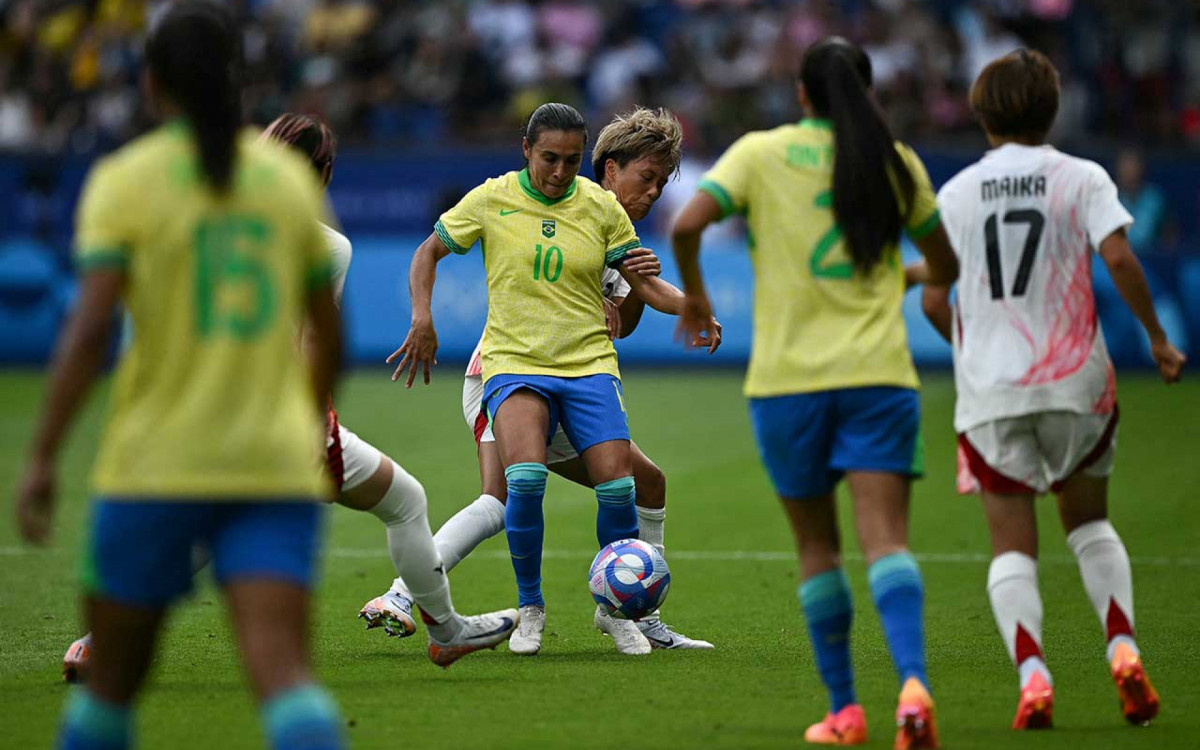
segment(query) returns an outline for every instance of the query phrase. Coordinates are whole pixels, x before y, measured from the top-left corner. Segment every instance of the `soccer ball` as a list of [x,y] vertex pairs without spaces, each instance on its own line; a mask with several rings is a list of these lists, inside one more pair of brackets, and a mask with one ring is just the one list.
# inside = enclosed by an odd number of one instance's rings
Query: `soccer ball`
[[637,620],[659,608],[665,600],[670,586],[670,573],[664,557],[651,545],[636,539],[627,539],[614,542],[601,549],[591,565],[589,576],[589,587],[594,599],[608,614],[620,618]]

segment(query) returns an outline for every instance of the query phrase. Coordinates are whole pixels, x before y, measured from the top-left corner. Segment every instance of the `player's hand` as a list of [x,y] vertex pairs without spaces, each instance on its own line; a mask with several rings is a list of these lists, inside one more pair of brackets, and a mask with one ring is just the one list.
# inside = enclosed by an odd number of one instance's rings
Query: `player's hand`
[[417,375],[419,369],[423,370],[423,381],[427,386],[430,382],[430,367],[437,364],[435,355],[438,347],[437,336],[431,321],[420,321],[414,320],[403,344],[387,358],[386,362],[391,364],[397,357],[401,358],[392,376],[393,382],[399,379],[407,369],[408,375],[405,388],[411,388]]
[[722,341],[722,325],[712,316],[711,323],[715,333],[709,333],[705,336],[697,336],[692,339],[690,346],[696,348],[707,348],[709,355],[713,354],[719,347]]
[[706,338],[705,345],[720,337],[720,327],[713,316],[710,302],[706,295],[685,294],[675,334],[676,339],[683,342],[686,346],[693,347],[698,339]]
[[628,251],[623,264],[626,269],[642,276],[659,276],[661,272],[661,264],[659,259],[650,248],[641,247]]
[[608,298],[603,299],[606,324],[610,340],[615,340],[621,337],[622,329],[622,325],[618,306]]
[[34,545],[44,545],[49,539],[55,492],[54,482],[55,468],[52,463],[35,459],[29,465],[19,490],[16,511],[18,527],[23,538]]
[[1151,354],[1158,368],[1163,381],[1168,384],[1179,382],[1183,368],[1187,359],[1185,355],[1173,346],[1164,338],[1161,342],[1151,344]]

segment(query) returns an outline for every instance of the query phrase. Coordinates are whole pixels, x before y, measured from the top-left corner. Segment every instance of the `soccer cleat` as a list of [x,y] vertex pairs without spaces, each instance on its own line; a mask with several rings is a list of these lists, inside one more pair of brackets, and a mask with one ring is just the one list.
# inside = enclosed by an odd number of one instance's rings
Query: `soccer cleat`
[[702,640],[690,638],[675,631],[665,624],[656,615],[636,622],[637,627],[646,638],[653,649],[684,649],[709,650],[714,648],[712,643]]
[[482,615],[460,617],[461,627],[457,636],[444,643],[437,640],[431,634],[429,638],[428,653],[430,660],[445,669],[462,657],[481,649],[494,649],[500,643],[510,637],[520,620],[520,615],[516,609],[507,609]]
[[370,629],[382,626],[388,636],[403,638],[413,635],[416,631],[416,623],[412,614],[413,600],[409,597],[390,591],[367,602],[360,611],[358,617],[366,621],[366,628]]
[[1157,716],[1159,709],[1159,697],[1149,680],[1139,655],[1126,643],[1117,644],[1111,664],[1112,675],[1117,688],[1123,714],[1131,724],[1146,725]]
[[62,672],[64,681],[71,683],[78,683],[86,681],[90,658],[91,636],[89,632],[71,644],[63,657]]
[[1048,729],[1052,727],[1052,717],[1054,696],[1052,687],[1040,672],[1035,672],[1022,689],[1020,695],[1019,705],[1012,726],[1015,730],[1034,729]]
[[535,655],[540,651],[545,624],[545,608],[541,605],[527,605],[520,608],[519,613],[519,623],[509,639],[509,649],[512,653],[522,655]]
[[651,643],[633,621],[616,618],[607,614],[598,606],[595,612],[594,619],[594,626],[603,633],[612,637],[619,653],[630,655],[646,655],[651,653],[652,649]]
[[822,721],[808,727],[804,735],[804,740],[809,743],[831,745],[858,745],[867,743],[867,727],[863,708],[858,703],[846,706],[836,713],[828,712]]
[[895,750],[914,750],[940,747],[936,725],[936,719],[933,699],[919,679],[911,676],[904,684],[900,694],[896,714],[897,732],[894,744]]

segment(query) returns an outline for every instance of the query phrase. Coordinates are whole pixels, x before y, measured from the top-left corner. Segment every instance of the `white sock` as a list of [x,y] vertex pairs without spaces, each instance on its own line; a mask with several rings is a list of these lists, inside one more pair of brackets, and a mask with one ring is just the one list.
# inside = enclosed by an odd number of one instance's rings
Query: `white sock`
[[482,493],[478,498],[447,520],[434,536],[434,540],[446,569],[447,573],[480,544],[504,530],[505,516],[505,506],[494,496]]
[[1019,672],[1020,683],[1023,687],[1034,673],[1041,673],[1048,683],[1052,685],[1052,678],[1045,663],[1041,645],[1042,637],[1043,606],[1038,586],[1037,560],[1020,552],[1006,552],[994,558],[989,567],[987,589],[994,617],[1009,655]]
[[661,554],[665,557],[664,536],[664,529],[666,508],[653,509],[637,507],[637,511],[639,527],[639,539],[651,545]]
[[388,491],[376,506],[368,511],[383,521],[387,529],[387,541],[390,555],[402,586],[407,582],[411,585],[411,597],[421,608],[424,614],[438,623],[449,623],[458,620],[451,601],[449,585],[442,562],[434,544],[427,517],[427,498],[423,487],[415,478],[393,461],[393,479]]
[[1116,645],[1126,643],[1137,653],[1133,630],[1134,620],[1131,567],[1126,548],[1110,522],[1105,519],[1083,524],[1068,535],[1067,541],[1077,559],[1084,587],[1105,630],[1107,644],[1107,658],[1111,661]]

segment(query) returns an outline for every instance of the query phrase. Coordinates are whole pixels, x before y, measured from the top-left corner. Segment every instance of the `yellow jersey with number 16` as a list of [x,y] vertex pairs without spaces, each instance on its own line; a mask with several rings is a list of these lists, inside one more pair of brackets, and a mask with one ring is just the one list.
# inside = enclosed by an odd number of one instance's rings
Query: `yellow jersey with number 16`
[[478,239],[481,245],[487,274],[488,314],[482,346],[482,368],[485,381],[495,375],[504,374],[576,377],[605,373],[619,378],[617,358],[605,326],[602,278],[605,268],[620,266],[629,250],[641,246],[628,216],[612,194],[586,178],[578,177],[559,199],[550,199],[531,186],[526,169],[485,181],[439,218],[434,231],[448,250],[465,255]]
[[[855,272],[833,214],[832,182],[834,155],[834,133],[828,121],[808,119],[798,124],[747,134],[732,145],[706,175],[699,187],[720,203],[724,217],[737,212],[746,216],[752,262],[755,273],[754,337],[745,386],[746,396],[761,397],[865,386],[918,387],[918,380],[910,355],[901,308],[905,285],[898,245],[886,250],[883,261],[867,277]],[[937,228],[939,221],[935,194],[920,159],[905,145],[896,146],[917,186],[906,232],[916,240]]]
[[259,143],[249,131],[239,136],[234,180],[228,195],[216,196],[201,176],[193,138],[186,126],[178,122],[145,135],[96,165],[87,179],[76,220],[76,262],[81,273],[120,268],[126,277],[123,301],[132,321],[133,337],[118,366],[112,389],[110,414],[98,450],[93,479],[96,494],[126,500],[230,500],[315,499],[331,492],[321,464],[323,433],[308,368],[296,345],[296,333],[305,315],[309,289],[330,284],[331,260],[318,220],[322,209],[321,191],[307,162],[277,144]]

